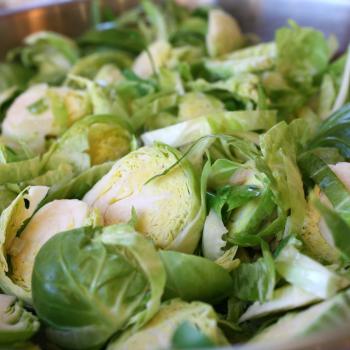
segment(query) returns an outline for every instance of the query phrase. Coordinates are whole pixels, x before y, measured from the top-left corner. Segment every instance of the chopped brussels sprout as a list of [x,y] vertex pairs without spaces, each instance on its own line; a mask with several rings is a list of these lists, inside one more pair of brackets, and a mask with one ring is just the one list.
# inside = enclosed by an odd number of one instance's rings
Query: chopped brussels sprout
[[223,55],[241,47],[244,42],[244,38],[238,24],[234,18],[229,14],[219,9],[213,9],[209,12],[208,27],[208,32],[206,38],[206,43],[208,52],[210,56],[214,57]]
[[170,56],[171,52],[171,47],[169,43],[163,40],[159,40],[150,45],[148,49],[140,54],[136,59],[133,66],[133,71],[140,77],[146,79],[148,78],[158,71],[158,69],[165,65]]
[[6,344],[8,349],[12,343],[18,343],[30,339],[39,329],[40,324],[37,318],[32,314],[24,309],[21,301],[17,301],[14,296],[0,294],[0,348],[5,349],[2,345]]
[[147,350],[160,349],[168,349],[171,345],[171,339],[178,326],[187,321],[191,323],[217,345],[224,345],[228,343],[218,327],[218,318],[214,310],[210,305],[200,302],[187,303],[179,299],[175,299],[162,304],[158,313],[146,325],[136,332],[127,331],[117,338],[109,343],[107,350],[116,350],[139,349]]
[[[113,167],[85,196],[83,200],[92,207],[100,211],[103,217],[105,225],[130,221],[133,208],[137,216],[136,229],[152,239],[158,247],[186,252],[193,252],[198,243],[204,220],[204,215],[199,180],[196,176],[189,162],[185,159],[179,160],[181,153],[167,146],[159,144],[152,147],[144,147],[130,153],[115,163]],[[162,175],[167,169],[171,170]],[[181,206],[177,205],[181,201]]]

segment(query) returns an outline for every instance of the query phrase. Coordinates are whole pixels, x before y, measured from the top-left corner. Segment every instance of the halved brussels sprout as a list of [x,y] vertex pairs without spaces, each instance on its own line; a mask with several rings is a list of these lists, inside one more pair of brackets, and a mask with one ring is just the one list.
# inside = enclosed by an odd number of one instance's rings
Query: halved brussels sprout
[[134,230],[130,225],[113,225],[105,228],[95,228],[87,227],[61,233],[50,239],[41,249],[35,261],[32,283],[33,287],[33,300],[35,309],[41,319],[49,325],[48,334],[50,339],[64,348],[75,349],[100,349],[111,336],[129,326],[135,331],[149,321],[158,311],[165,283],[165,272],[161,261],[152,243]]
[[215,344],[220,345],[228,344],[226,340],[218,327],[218,318],[214,310],[211,305],[200,302],[187,303],[179,299],[175,299],[162,304],[160,309],[153,319],[137,332],[127,331],[114,341],[112,340],[106,350],[116,350],[139,349],[147,350],[160,349],[169,349],[171,346],[171,340],[178,326],[185,322],[189,322],[197,328]]
[[29,303],[31,302],[31,280],[33,267],[35,258],[38,252],[44,243],[57,233],[89,224],[97,218],[90,211],[86,203],[78,200],[56,200],[45,205],[36,211],[41,201],[47,194],[48,188],[43,186],[32,186],[21,192],[13,202],[2,214],[0,218],[1,254],[0,287],[7,293],[13,294]]
[[234,18],[229,14],[219,9],[213,9],[209,12],[208,27],[208,32],[206,38],[206,43],[208,52],[210,56],[214,57],[222,55],[230,52],[241,47],[244,42],[244,38],[238,24]]
[[190,164],[186,159],[179,160],[182,155],[174,149],[165,145],[158,144],[152,147],[144,147],[130,153],[115,163],[113,167],[82,199],[92,207],[99,210],[104,219],[104,224],[107,225],[129,221],[131,217],[133,208],[136,212],[137,218],[136,229],[152,239],[158,247],[192,253],[199,240],[204,218],[204,206],[201,196],[200,182]]
[[133,66],[133,70],[136,74],[142,78],[148,78],[155,73],[154,70],[158,71],[157,70],[166,64],[170,56],[171,52],[171,47],[168,42],[163,40],[159,40],[150,45],[147,51],[143,51],[136,59]]
[[22,303],[13,296],[5,295],[0,293],[0,346],[2,349],[6,349],[1,346],[3,344],[11,345],[9,344],[14,343],[21,342],[27,340],[33,336],[38,330],[40,325],[38,319],[32,314],[24,309]]
[[82,92],[63,87],[55,88],[51,88],[44,84],[33,86],[18,97],[15,100],[8,110],[2,125],[3,136],[8,139],[20,142],[25,142],[27,147],[36,152],[43,151],[45,143],[45,138],[49,136],[57,136],[74,122],[80,118],[91,113],[91,107],[86,94]]

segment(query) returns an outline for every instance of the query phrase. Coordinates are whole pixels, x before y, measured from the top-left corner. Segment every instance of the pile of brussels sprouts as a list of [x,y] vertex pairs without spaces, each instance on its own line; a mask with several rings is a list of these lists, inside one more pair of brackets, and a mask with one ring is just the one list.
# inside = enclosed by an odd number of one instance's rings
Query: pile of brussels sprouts
[[10,51],[0,67],[0,115],[2,119],[0,145],[0,348],[29,350],[42,349],[108,349],[179,349],[208,348],[245,342],[249,344],[287,341],[337,328],[350,320],[350,165],[350,108],[349,99],[350,59],[348,53],[334,60],[338,42],[318,31],[292,22],[276,31],[274,41],[261,44],[253,34],[243,34],[235,19],[222,9],[208,7],[189,10],[166,0],[159,6],[147,0],[116,18],[107,11],[93,17],[103,19],[75,41],[53,32],[36,32],[25,39],[22,46]]

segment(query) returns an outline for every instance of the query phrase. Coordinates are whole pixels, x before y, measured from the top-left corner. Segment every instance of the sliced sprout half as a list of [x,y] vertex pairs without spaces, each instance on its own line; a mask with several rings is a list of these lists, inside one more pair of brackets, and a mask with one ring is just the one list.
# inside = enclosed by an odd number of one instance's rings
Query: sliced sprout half
[[56,200],[45,205],[37,211],[36,210],[48,192],[48,187],[40,186],[32,186],[23,191],[2,214],[0,218],[0,234],[2,237],[1,249],[2,247],[1,261],[2,267],[0,273],[0,286],[6,292],[14,295],[30,304],[31,302],[31,278],[35,258],[42,245],[53,236],[60,232],[90,224],[96,220],[95,213],[91,214],[87,204],[78,200]]
[[244,38],[237,22],[231,15],[219,9],[213,9],[209,12],[208,27],[208,32],[206,38],[206,43],[208,52],[210,56],[214,57],[223,55],[241,47],[244,42]]
[[106,225],[124,222],[131,220],[132,210],[136,210],[137,220],[136,229],[152,239],[158,247],[192,253],[197,245],[204,220],[204,207],[201,202],[200,182],[190,164],[186,159],[182,159],[177,165],[164,175],[158,176],[178,162],[182,155],[177,151],[165,145],[159,144],[152,147],[144,147],[130,153],[115,163],[113,167],[82,199],[92,207],[100,211]]
[[106,350],[116,350],[139,349],[149,350],[158,349],[168,349],[171,345],[171,339],[178,326],[187,321],[192,324],[211,340],[216,344],[221,345],[228,343],[218,327],[218,318],[214,310],[211,305],[200,302],[187,303],[179,299],[173,299],[170,301],[162,304],[158,313],[142,328],[138,331],[134,333],[127,331],[114,341],[112,340]]
[[146,79],[148,78],[158,71],[158,69],[164,66],[167,62],[170,57],[171,53],[171,47],[168,42],[163,40],[159,40],[150,45],[148,49],[142,52],[136,59],[133,66],[133,71],[140,77]]

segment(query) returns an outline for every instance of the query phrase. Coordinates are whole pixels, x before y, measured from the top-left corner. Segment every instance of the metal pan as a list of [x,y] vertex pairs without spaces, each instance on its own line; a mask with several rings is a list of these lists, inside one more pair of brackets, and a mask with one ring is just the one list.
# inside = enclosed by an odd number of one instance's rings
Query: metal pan
[[[275,30],[284,25],[288,19],[294,19],[298,24],[314,27],[322,31],[327,35],[333,34],[338,38],[340,51],[344,51],[350,41],[350,0],[218,0],[212,2],[217,4],[232,13],[239,21],[244,31],[257,34],[263,40],[273,40]],[[31,33],[41,30],[53,30],[74,37],[82,33],[90,25],[90,15],[89,0],[56,0],[55,4],[49,4],[47,0],[37,0],[36,3],[40,2],[40,6],[32,6],[9,8],[0,7],[0,57],[4,56],[7,50],[19,45],[24,37]],[[291,343],[283,343],[260,345],[248,345],[227,347],[226,349],[249,350],[350,350],[350,319],[349,324],[345,324],[342,328],[327,334],[320,334],[311,338],[296,339]],[[135,0],[106,0],[102,2],[116,12],[120,12],[136,4]],[[181,0],[182,3],[193,3],[194,0]]]

